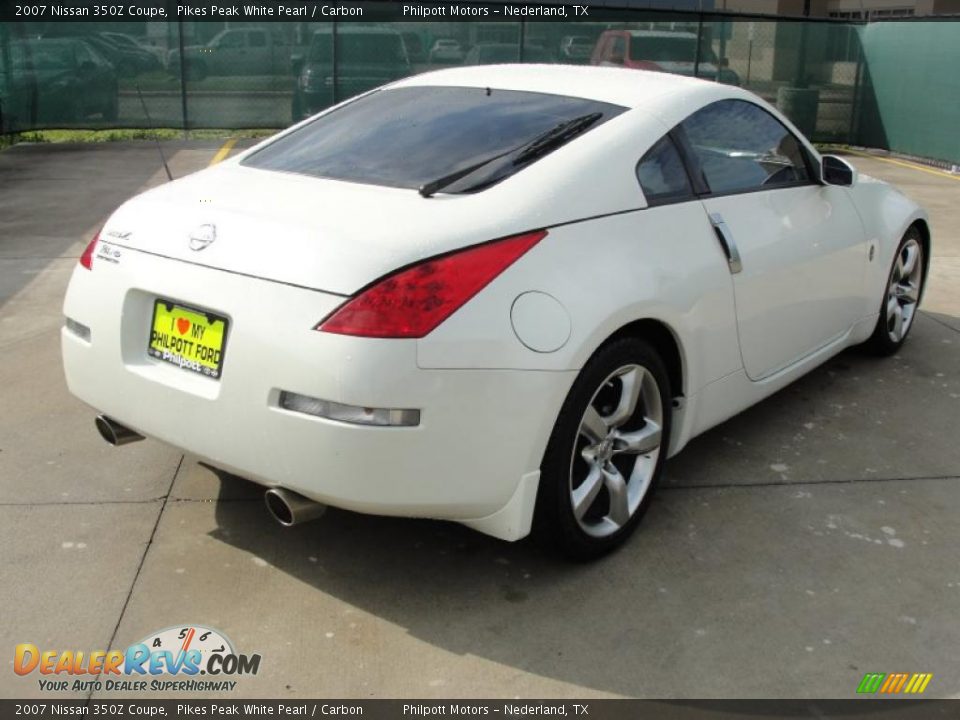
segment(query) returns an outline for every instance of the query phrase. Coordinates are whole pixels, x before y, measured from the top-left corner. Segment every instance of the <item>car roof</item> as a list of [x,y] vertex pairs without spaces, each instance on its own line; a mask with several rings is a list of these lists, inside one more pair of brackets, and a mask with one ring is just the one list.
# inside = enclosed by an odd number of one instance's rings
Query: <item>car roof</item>
[[681,100],[685,96],[722,95],[735,98],[755,99],[753,95],[738,88],[704,80],[660,72],[613,67],[553,64],[504,64],[485,66],[467,66],[429,72],[409,77],[395,83],[393,87],[432,86],[485,87],[577,97],[634,108],[647,106],[653,99],[669,95],[672,101]]
[[622,31],[609,31],[614,32],[626,33],[635,38],[669,38],[692,39],[696,39],[696,34],[691,32],[679,31],[664,31],[642,30],[624,30]]
[[[398,36],[401,34],[392,28],[376,27],[352,27],[347,24],[343,24],[337,28],[337,35],[343,35],[347,34],[360,35]],[[327,35],[332,35],[332,28],[328,27],[313,31],[312,36]]]
[[52,38],[27,38],[15,40],[12,44],[34,44],[57,45],[70,45],[85,42],[87,38],[71,37],[56,37]]

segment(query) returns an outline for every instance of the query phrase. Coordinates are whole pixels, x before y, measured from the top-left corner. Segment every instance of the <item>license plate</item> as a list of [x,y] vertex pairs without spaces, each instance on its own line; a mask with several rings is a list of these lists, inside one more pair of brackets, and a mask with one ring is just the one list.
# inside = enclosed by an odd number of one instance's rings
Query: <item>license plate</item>
[[154,307],[148,350],[150,356],[208,377],[219,378],[221,373],[228,320],[224,317],[211,312],[188,307],[167,300],[156,299]]

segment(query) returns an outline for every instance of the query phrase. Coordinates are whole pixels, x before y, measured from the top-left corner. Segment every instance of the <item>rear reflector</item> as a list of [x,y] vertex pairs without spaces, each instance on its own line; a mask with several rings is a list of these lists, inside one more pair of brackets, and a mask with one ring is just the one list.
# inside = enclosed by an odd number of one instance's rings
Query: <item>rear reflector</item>
[[80,265],[89,270],[92,270],[92,265],[95,247],[99,240],[99,230],[87,245],[80,257],[79,261]]
[[378,338],[420,338],[428,334],[505,270],[545,236],[548,231],[540,230],[487,243],[429,259],[382,278],[346,302],[315,328],[329,333]]
[[352,424],[378,426],[412,427],[420,424],[420,411],[416,409],[401,409],[371,408],[347,405],[281,390],[279,398],[280,407],[287,410]]

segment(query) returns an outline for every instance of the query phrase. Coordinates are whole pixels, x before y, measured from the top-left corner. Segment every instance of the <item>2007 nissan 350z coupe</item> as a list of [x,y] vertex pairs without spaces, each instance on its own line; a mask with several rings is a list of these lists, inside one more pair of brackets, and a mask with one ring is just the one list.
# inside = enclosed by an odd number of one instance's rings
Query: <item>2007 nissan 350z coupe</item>
[[693,437],[774,392],[846,347],[863,342],[882,354],[898,350],[915,318],[931,253],[926,213],[894,188],[858,173],[839,157],[821,156],[787,119],[755,96],[738,88],[659,73],[611,68],[519,65],[452,69],[408,78],[340,104],[214,167],[146,192],[121,206],[84,251],[64,302],[63,358],[69,390],[98,411],[100,432],[115,445],[147,435],[193,453],[212,465],[268,486],[267,504],[282,523],[293,524],[329,505],[367,513],[453,520],[505,540],[521,539],[535,527],[571,556],[595,557],[619,545],[639,523],[666,459]]

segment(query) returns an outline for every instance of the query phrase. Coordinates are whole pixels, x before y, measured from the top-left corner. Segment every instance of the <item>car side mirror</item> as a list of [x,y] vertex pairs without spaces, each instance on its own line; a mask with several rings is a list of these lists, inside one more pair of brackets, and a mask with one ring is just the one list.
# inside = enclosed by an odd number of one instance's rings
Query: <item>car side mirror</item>
[[821,162],[821,179],[824,184],[839,186],[851,186],[855,184],[857,176],[857,172],[855,168],[845,160],[837,156],[831,155],[823,155]]
[[718,67],[723,68],[728,68],[730,64],[729,59],[730,58],[724,57],[723,57],[718,60]]

